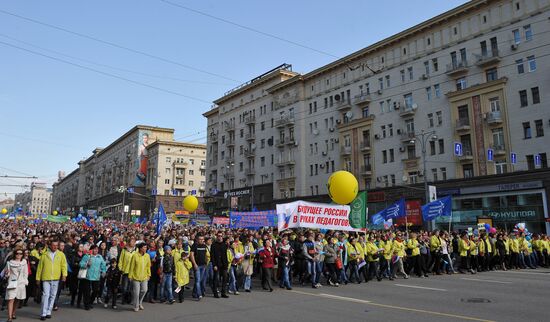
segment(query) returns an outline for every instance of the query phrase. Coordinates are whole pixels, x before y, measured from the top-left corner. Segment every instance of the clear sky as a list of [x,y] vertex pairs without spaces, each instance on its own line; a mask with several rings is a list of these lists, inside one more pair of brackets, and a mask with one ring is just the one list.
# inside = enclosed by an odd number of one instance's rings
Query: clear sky
[[[95,147],[104,147],[137,124],[174,128],[176,139],[200,143],[205,142],[206,122],[201,114],[210,108],[211,102],[228,90],[282,63],[292,64],[295,72],[306,72],[331,62],[336,58],[238,27],[190,10],[174,6],[160,0],[96,0],[92,1],[56,0],[42,1],[20,0],[3,0],[0,6],[0,175],[32,175],[49,184],[55,181],[58,169],[70,172],[75,169],[79,160],[89,156]],[[274,1],[212,1],[166,0],[176,4],[289,40],[339,57],[344,56],[466,2],[462,0],[402,0],[380,1],[365,0],[313,1],[282,0]],[[0,199],[22,190],[22,188],[0,186]],[[29,180],[0,178],[0,184],[29,184]]]

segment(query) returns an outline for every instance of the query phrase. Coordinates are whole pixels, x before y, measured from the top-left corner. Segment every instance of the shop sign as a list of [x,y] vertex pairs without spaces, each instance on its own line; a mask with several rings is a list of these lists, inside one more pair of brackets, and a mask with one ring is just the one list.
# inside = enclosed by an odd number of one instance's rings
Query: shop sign
[[543,186],[541,181],[531,181],[529,182],[524,182],[504,184],[474,187],[461,188],[460,191],[463,194],[470,194],[486,192],[500,192],[520,190],[524,190],[542,188]]
[[534,219],[538,217],[537,215],[537,211],[534,209],[528,209],[524,210],[515,210],[505,211],[507,210],[499,211],[490,211],[486,214],[491,217],[495,220],[504,220],[509,221],[507,220],[528,219]]

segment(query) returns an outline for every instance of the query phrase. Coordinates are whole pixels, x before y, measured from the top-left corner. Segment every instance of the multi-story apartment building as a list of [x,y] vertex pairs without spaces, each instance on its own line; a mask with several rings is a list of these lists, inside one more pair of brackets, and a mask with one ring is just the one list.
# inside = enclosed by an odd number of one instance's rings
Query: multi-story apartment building
[[[275,199],[300,198],[325,195],[327,179],[334,170],[344,169],[354,172],[360,183],[360,189],[375,189],[419,183],[471,178],[548,167],[547,155],[550,151],[550,115],[545,108],[550,98],[544,87],[550,83],[550,61],[548,54],[550,43],[550,2],[546,0],[474,0],[304,75],[289,72],[283,67],[246,84],[218,99],[214,108],[203,115],[208,118],[208,189],[226,191],[246,188],[261,183],[271,183]],[[427,168],[423,167],[423,149]],[[245,209],[249,203],[245,201],[240,207]],[[454,154],[456,145],[461,155]],[[545,209],[540,215],[549,216]]]
[[15,195],[14,204],[14,208],[21,208],[22,213],[29,213],[33,215],[49,214],[51,209],[52,193],[52,189],[46,188],[45,184],[41,183],[32,183],[30,191],[28,191]]
[[[137,125],[104,149],[96,148],[90,157],[78,163],[79,167],[68,175],[61,178],[53,186],[53,208],[65,212],[74,212],[86,209],[94,209],[106,214],[122,214],[124,204],[128,206],[128,211],[137,215],[149,213],[162,201],[167,201],[168,211],[182,210],[182,195],[196,191],[197,196],[201,196],[201,183],[204,188],[205,175],[203,170],[206,151],[204,145],[180,143],[173,140],[174,129]],[[186,185],[180,185],[179,173],[182,169],[188,171]],[[176,167],[176,163],[184,160],[193,164],[183,167]],[[170,169],[170,177],[168,174],[166,169]],[[164,198],[157,198],[160,194]]]

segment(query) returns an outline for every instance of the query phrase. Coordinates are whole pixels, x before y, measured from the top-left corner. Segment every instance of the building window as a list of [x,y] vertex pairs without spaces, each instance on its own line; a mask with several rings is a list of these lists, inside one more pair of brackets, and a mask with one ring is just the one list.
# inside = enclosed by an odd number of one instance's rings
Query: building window
[[165,179],[165,184],[170,184],[170,179]]
[[381,126],[382,138],[386,138],[386,126],[384,125]]
[[524,121],[523,126],[524,139],[530,139],[532,137],[531,132],[530,122],[525,122]]
[[370,108],[366,107],[362,109],[362,117],[365,118],[369,117],[369,109]]
[[440,139],[438,140],[439,148],[439,154],[444,154],[445,152],[445,150],[444,139]]
[[389,162],[393,162],[395,161],[394,154],[394,149],[389,149]]
[[383,159],[383,163],[386,164],[387,162],[387,152],[388,151],[384,150],[382,152]]
[[466,178],[472,178],[474,177],[474,173],[473,166],[472,164],[464,164],[463,167],[463,177]]
[[413,71],[413,67],[408,67],[409,80],[413,80],[414,76]]
[[429,61],[425,61],[424,64],[425,70],[425,74],[426,76],[430,74],[430,70]]
[[384,101],[380,101],[380,113],[383,114],[384,114]]
[[393,124],[390,124],[387,126],[388,130],[388,136],[391,137],[393,136]]
[[456,80],[456,87],[457,91],[464,90],[466,87],[467,86],[466,79],[465,77],[462,77]]
[[497,160],[495,163],[495,173],[498,174],[502,174],[507,173],[506,161],[504,160]]
[[536,135],[537,137],[541,137],[544,136],[543,121],[544,120],[535,120],[535,125]]
[[500,110],[499,98],[498,97],[494,97],[489,99],[490,104],[491,112],[499,112]]
[[434,127],[434,122],[433,113],[430,113],[427,115],[428,119],[429,127]]
[[379,78],[378,80],[379,84],[379,89],[382,90],[383,90],[384,86],[383,78]]
[[440,86],[439,84],[435,84],[434,87],[435,96],[436,98],[440,98],[441,97],[441,93]]
[[411,109],[413,105],[413,98],[412,93],[409,93],[404,95],[405,108],[407,109]]
[[514,43],[516,44],[520,44],[521,40],[521,38],[520,34],[519,29],[516,29],[512,31],[513,35]]
[[429,142],[430,148],[430,155],[435,155],[436,153],[436,146],[435,141],[431,141]]
[[498,79],[498,77],[497,68],[492,68],[487,70],[486,71],[486,76],[487,82],[492,81],[494,81]]
[[192,180],[189,181],[189,186],[193,187],[194,185],[194,181]]
[[415,172],[409,172],[408,174],[410,183],[413,184],[419,183],[418,182],[418,171],[413,171]]
[[534,158],[534,156],[532,155],[526,155],[526,160],[528,168],[528,170],[532,170],[535,169]]
[[171,163],[171,157],[166,157],[166,163]]
[[526,107],[528,105],[527,92],[526,90],[521,90],[519,91],[520,101],[520,106],[522,107]]
[[533,87],[532,89],[531,87],[532,98],[532,102],[533,104],[537,104],[541,102],[540,101],[539,88],[537,87]]
[[432,92],[431,87],[427,87],[426,90],[427,100],[430,101],[431,101],[432,97]]
[[524,67],[523,59],[520,59],[516,60],[516,62],[517,70],[518,74],[523,74],[525,72]]
[[438,181],[438,173],[437,168],[433,168],[431,169],[432,171],[433,181]]
[[265,121],[261,122],[261,131],[264,131],[265,129]]
[[531,41],[533,39],[533,35],[531,27],[531,25],[527,25],[523,27],[525,36],[525,40],[527,41]]
[[443,168],[440,168],[441,175],[441,179],[443,180],[447,180],[446,167],[441,167]]
[[434,72],[437,72],[438,70],[438,60],[437,58],[433,58],[432,60],[432,64]]
[[390,75],[386,75],[385,77],[386,83],[386,87],[389,88],[391,83],[390,82]]
[[405,81],[405,70],[400,70],[400,74],[402,82],[403,84]]
[[527,57],[528,65],[528,71],[530,72],[534,72],[536,69],[536,60],[534,55]]

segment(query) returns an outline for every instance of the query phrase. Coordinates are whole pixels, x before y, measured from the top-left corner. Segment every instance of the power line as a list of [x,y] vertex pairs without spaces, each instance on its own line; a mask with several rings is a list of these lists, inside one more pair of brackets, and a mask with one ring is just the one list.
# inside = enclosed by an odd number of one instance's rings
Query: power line
[[155,89],[159,91],[183,97],[188,99],[210,104],[212,102],[187,95],[176,92],[145,83],[133,80],[117,75],[113,74],[89,67],[75,63],[59,58],[48,55],[31,50],[15,45],[1,41],[0,40],[0,44],[11,47],[34,54],[40,56],[77,67],[100,74],[121,80],[131,83],[150,88]]
[[55,25],[30,18],[0,9],[0,13],[14,17],[23,20],[44,26],[77,36],[83,38],[91,40],[117,48],[125,50],[130,52],[148,57],[157,60],[179,66],[188,69],[235,82],[237,83],[241,83],[241,81],[215,73],[211,72],[198,68],[156,55],[152,54],[139,50],[128,47],[109,41],[85,34],[78,32],[70,30],[66,28]]
[[45,51],[57,54],[58,55],[63,56],[84,62],[95,65],[121,71],[154,78],[163,79],[182,82],[199,84],[212,85],[217,85],[222,86],[231,85],[228,83],[221,83],[201,81],[184,79],[173,77],[158,75],[151,74],[142,72],[100,63],[70,55],[54,50],[42,47],[19,39],[10,36],[5,34],[0,34],[1,36],[14,41]]

